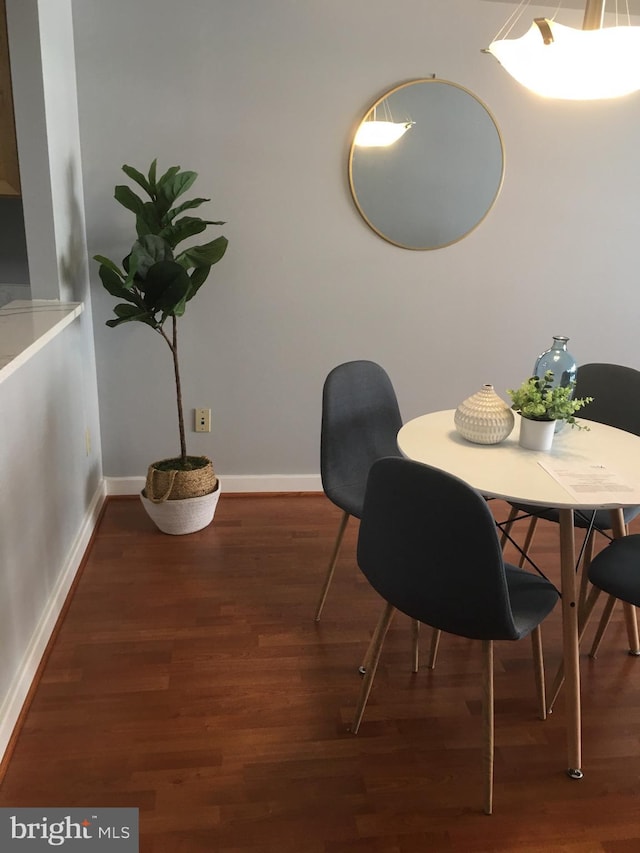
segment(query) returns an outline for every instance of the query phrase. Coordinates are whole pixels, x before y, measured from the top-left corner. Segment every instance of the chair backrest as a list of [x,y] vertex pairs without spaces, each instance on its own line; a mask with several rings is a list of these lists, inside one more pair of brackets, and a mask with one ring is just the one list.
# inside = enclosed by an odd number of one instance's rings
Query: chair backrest
[[574,397],[592,396],[594,400],[577,413],[578,419],[590,420],[598,422],[640,435],[640,371],[633,368],[620,365],[603,363],[589,363],[578,367]]
[[[331,500],[356,515],[360,515],[369,469],[375,460],[385,456],[399,455],[396,436],[402,424],[397,398],[389,376],[381,366],[371,361],[357,360],[338,365],[328,375],[324,384],[322,400],[321,441],[321,476],[324,491]],[[359,495],[359,507],[343,506],[342,499],[345,486]]]
[[473,639],[517,639],[520,635],[515,625],[509,599],[505,570],[494,518],[483,497],[464,481],[438,469],[404,458],[386,458],[375,463],[370,470],[358,540],[358,565],[372,586],[384,599],[409,616],[441,630]]

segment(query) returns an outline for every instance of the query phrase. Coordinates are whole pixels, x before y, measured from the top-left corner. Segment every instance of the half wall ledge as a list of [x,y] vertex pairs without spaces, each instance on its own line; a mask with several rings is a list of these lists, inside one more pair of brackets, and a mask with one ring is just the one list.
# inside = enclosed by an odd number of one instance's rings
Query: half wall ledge
[[63,303],[56,300],[15,300],[0,308],[0,384],[42,348],[84,311],[83,303]]

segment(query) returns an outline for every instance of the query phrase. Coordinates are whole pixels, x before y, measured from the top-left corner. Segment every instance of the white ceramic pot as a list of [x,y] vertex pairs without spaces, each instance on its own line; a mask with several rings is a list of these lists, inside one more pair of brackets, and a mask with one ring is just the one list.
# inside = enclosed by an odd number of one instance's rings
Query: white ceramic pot
[[524,448],[539,451],[549,451],[552,445],[555,431],[556,421],[552,421],[536,420],[520,417],[520,429],[519,444]]
[[486,383],[477,393],[466,399],[457,408],[454,417],[454,422],[456,429],[465,439],[478,444],[496,444],[508,437],[514,426],[514,415],[508,404],[496,394],[492,385]]
[[180,535],[192,533],[202,529],[210,524],[213,519],[221,490],[219,478],[218,485],[215,491],[209,494],[193,498],[187,498],[175,500],[167,500],[157,503],[151,501],[141,492],[141,500],[149,516],[160,530],[165,533],[175,535]]

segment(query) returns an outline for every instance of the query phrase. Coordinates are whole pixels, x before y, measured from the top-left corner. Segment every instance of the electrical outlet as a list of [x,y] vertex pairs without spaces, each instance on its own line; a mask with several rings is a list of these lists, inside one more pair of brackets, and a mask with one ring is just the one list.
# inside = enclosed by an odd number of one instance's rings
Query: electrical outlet
[[195,432],[211,432],[211,409],[207,408],[195,408]]

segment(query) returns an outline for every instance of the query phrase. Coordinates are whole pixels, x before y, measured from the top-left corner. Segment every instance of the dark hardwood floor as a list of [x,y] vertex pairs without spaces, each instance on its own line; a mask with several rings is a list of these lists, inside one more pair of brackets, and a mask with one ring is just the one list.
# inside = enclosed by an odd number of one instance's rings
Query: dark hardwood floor
[[[637,853],[640,849],[640,659],[628,656],[621,608],[617,609],[596,662],[585,656],[595,626],[589,628],[582,657],[584,780],[566,778],[563,696],[547,721],[537,719],[529,641],[496,644],[496,754],[494,815],[482,814],[479,644],[444,635],[436,670],[411,673],[409,620],[398,615],[394,620],[359,736],[350,735],[348,726],[360,685],[357,669],[380,610],[380,602],[356,569],[354,554],[357,523],[351,523],[321,623],[313,623],[314,610],[340,514],[322,495],[222,496],[212,527],[188,537],[158,534],[136,499],[110,499],[7,762],[0,789],[0,806],[134,806],[140,808],[141,852],[152,853],[399,853],[499,851],[585,853]],[[557,526],[541,523],[534,554],[552,580],[558,577]],[[543,627],[548,681],[561,659],[560,607]],[[493,501],[497,517],[506,518],[505,506]],[[424,629],[422,656],[425,661],[428,630]]]

